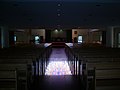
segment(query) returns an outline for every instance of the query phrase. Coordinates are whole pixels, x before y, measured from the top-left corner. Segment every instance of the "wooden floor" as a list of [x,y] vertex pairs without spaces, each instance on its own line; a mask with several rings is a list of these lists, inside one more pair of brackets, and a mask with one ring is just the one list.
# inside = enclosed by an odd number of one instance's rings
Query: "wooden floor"
[[49,58],[49,62],[47,67],[46,70],[45,75],[71,75],[70,66],[69,68],[67,57],[64,49],[66,48],[52,48],[52,52]]
[[[78,77],[71,75],[57,75],[59,74],[55,75],[56,74],[52,75],[53,74],[49,75],[46,75],[37,77],[35,81],[34,82],[33,87],[32,85],[32,90],[82,90],[83,86],[81,82],[81,81],[80,77]],[[66,56],[64,48],[54,48],[53,47],[52,52],[49,59],[50,63],[52,60],[52,62],[56,62],[56,63],[60,61],[66,61],[67,63],[67,56]],[[54,68],[56,67],[54,66],[53,66]],[[59,68],[61,68],[60,66]],[[52,67],[51,68],[52,70]]]
[[81,82],[80,77],[73,76],[69,75],[64,75],[66,76],[41,76],[37,78],[36,79],[36,80],[33,85],[31,89],[32,90],[84,90],[83,87],[82,83]]

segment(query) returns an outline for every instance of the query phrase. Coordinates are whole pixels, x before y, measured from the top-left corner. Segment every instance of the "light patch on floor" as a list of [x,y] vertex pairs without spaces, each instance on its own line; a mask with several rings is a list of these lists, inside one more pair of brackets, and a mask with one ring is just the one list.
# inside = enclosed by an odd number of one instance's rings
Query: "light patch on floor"
[[73,43],[64,43],[70,47],[73,47]]
[[53,43],[46,43],[45,42],[44,47],[47,47],[51,45]]
[[48,65],[46,70],[45,75],[72,75],[69,67],[67,61],[50,61]]

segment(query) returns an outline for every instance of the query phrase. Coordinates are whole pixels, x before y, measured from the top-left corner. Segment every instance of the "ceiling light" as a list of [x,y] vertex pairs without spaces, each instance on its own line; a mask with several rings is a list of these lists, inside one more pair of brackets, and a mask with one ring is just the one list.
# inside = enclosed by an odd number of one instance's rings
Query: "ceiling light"
[[60,7],[61,5],[59,2],[58,6]]
[[57,15],[60,16],[60,14]]
[[64,30],[60,29],[60,33],[61,32]]
[[56,30],[55,28],[55,32],[58,32],[57,28]]

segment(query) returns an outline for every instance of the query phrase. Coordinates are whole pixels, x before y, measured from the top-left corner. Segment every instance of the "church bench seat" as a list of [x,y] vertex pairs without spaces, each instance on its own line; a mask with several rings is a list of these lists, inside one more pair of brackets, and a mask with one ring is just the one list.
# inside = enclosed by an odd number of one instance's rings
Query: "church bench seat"
[[95,73],[96,77],[96,79],[120,79],[120,68],[115,68],[117,69],[113,68],[115,69],[96,69]]
[[[16,63],[18,64],[0,64],[0,71],[11,71],[17,70],[17,82],[19,82],[18,88],[19,86],[19,88],[23,86],[23,83],[24,85],[23,89],[24,87],[24,90],[27,88],[28,83],[32,83],[31,82],[32,78],[32,66],[28,66],[28,65],[24,63],[25,64],[20,64]],[[4,77],[9,77],[9,72],[6,74],[5,73],[6,76]],[[8,82],[9,81],[5,82],[8,83]],[[5,81],[5,80],[4,79],[4,81]],[[11,80],[11,82],[12,82],[12,81]],[[28,81],[29,81],[30,82],[28,82]]]
[[95,63],[99,62],[97,63],[108,62],[120,62],[120,58],[116,58],[118,57],[114,58],[112,58],[108,57],[110,58],[106,57],[101,57],[97,58],[93,57],[89,58],[91,57],[87,57],[82,59],[84,60],[82,61],[85,61],[89,63]]
[[0,70],[0,90],[17,90],[17,71],[15,70]]
[[90,69],[95,67],[97,69],[110,69],[119,68],[120,70],[120,61],[119,63],[117,62],[104,62],[100,63],[87,63],[87,68]]
[[6,63],[11,64],[9,63],[14,64],[22,64],[20,63],[26,64],[24,63],[28,64],[32,64],[34,60],[35,61],[37,59],[33,59],[29,58],[31,59],[23,58],[24,59],[16,58],[9,58],[7,59],[0,59],[0,63],[2,64],[6,64],[4,63],[8,64]]

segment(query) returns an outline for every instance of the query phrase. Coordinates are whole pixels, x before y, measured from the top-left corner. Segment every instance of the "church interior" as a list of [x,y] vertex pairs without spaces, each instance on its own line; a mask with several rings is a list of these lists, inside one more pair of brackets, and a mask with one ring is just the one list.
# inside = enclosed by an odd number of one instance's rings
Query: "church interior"
[[120,90],[120,28],[120,1],[116,0],[0,0],[0,62],[0,90]]

